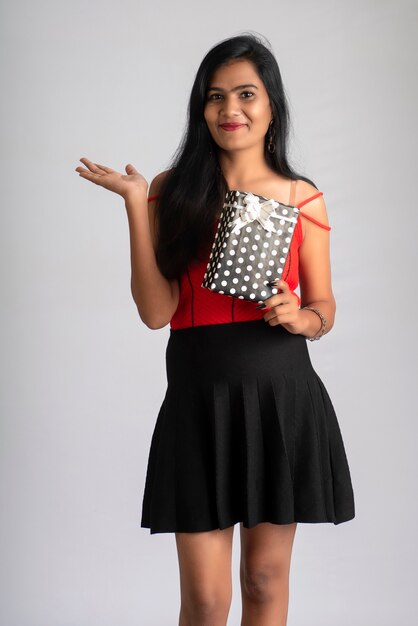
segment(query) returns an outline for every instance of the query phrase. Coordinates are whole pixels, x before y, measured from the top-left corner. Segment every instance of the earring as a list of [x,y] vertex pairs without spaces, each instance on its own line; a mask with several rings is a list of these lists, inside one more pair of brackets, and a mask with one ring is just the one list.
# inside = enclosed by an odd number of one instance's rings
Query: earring
[[274,124],[274,119],[272,119],[269,125],[269,129],[268,144],[267,148],[268,150],[271,154],[275,152],[276,148],[276,146],[274,142],[275,133]]

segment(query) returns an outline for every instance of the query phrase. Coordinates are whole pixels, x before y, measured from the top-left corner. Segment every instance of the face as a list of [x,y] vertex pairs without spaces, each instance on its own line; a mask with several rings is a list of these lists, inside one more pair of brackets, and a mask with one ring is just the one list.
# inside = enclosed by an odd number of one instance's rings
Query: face
[[265,137],[271,120],[273,116],[267,91],[253,64],[246,60],[237,60],[218,68],[214,73],[208,84],[204,111],[204,115],[210,134],[218,146],[225,151],[246,149],[258,144],[264,146]]

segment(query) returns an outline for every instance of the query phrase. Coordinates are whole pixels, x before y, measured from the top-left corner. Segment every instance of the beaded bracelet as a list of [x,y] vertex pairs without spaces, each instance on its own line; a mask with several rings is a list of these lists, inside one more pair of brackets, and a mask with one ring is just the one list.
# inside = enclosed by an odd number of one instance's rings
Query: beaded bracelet
[[312,311],[318,315],[321,321],[321,327],[314,337],[306,337],[311,341],[319,340],[326,332],[327,322],[327,321],[324,315],[317,309],[313,307],[308,306],[304,306],[303,309]]

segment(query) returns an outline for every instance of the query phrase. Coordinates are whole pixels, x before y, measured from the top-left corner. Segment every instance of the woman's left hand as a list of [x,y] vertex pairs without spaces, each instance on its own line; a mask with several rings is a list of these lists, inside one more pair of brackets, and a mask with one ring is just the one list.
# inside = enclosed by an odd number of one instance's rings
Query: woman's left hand
[[274,283],[279,290],[279,293],[273,295],[264,301],[265,304],[269,309],[264,316],[264,320],[273,326],[280,324],[287,330],[295,335],[302,331],[301,319],[298,298],[290,289],[287,283],[283,280],[278,280]]

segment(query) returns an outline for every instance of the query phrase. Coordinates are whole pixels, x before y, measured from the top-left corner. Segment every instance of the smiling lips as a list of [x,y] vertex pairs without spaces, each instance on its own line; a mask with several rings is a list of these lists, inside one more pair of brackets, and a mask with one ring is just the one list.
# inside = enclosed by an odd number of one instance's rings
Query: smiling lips
[[245,126],[246,126],[246,124],[234,123],[227,123],[219,125],[221,128],[226,131],[234,131]]

